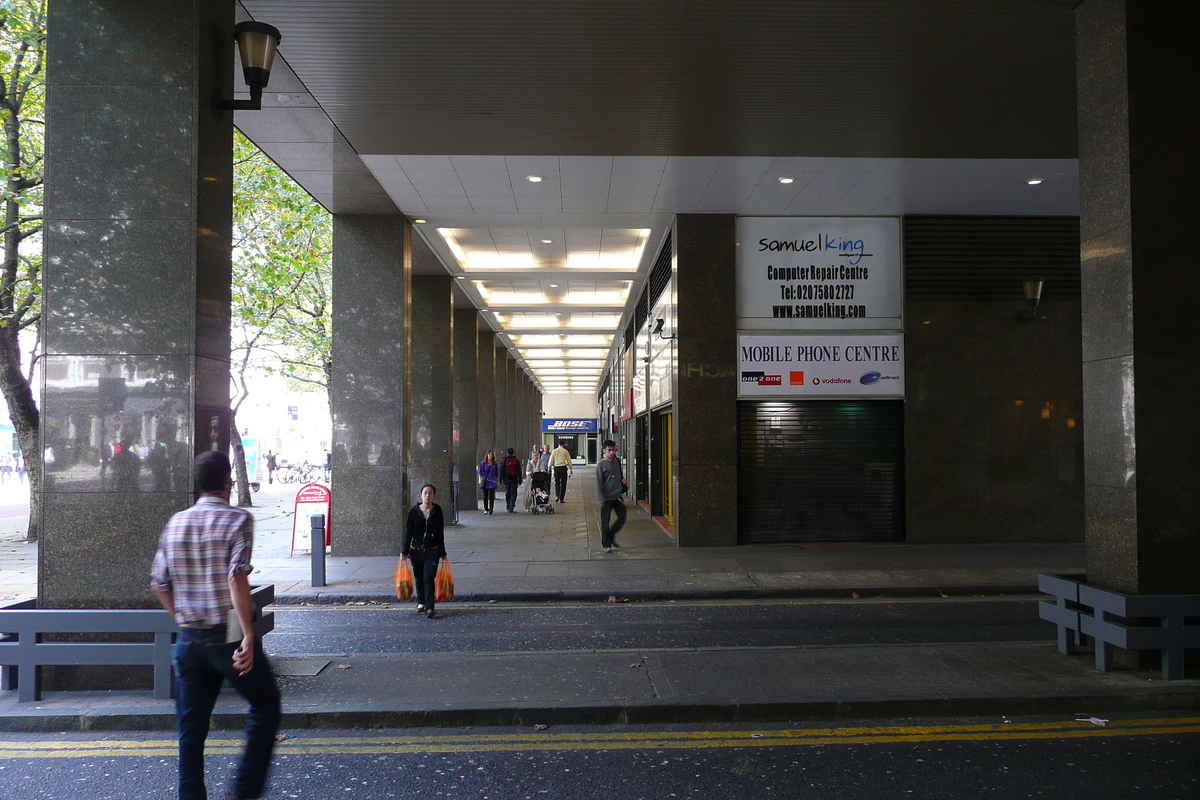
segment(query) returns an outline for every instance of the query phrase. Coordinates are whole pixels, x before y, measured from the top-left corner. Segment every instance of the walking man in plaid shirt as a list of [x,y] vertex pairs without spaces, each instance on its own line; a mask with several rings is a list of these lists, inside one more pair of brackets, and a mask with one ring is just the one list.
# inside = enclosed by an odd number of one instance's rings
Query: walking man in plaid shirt
[[[230,507],[231,466],[227,455],[209,450],[195,459],[196,482],[202,494],[194,506],[173,516],[163,531],[152,569],[152,588],[164,608],[174,616],[181,629],[172,655],[177,677],[177,713],[179,737],[179,800],[208,800],[204,780],[204,748],[212,712],[225,678],[250,704],[245,748],[229,800],[261,797],[280,722],[280,695],[269,662],[252,628],[249,576],[253,536],[253,518],[246,510]],[[227,636],[233,617],[242,633]]]

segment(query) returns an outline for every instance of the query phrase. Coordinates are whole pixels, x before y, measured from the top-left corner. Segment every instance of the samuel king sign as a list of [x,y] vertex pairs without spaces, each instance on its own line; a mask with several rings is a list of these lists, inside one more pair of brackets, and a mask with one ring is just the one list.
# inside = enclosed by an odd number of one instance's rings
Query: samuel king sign
[[902,279],[899,218],[738,217],[737,222],[738,328],[744,330],[897,330],[901,329]]

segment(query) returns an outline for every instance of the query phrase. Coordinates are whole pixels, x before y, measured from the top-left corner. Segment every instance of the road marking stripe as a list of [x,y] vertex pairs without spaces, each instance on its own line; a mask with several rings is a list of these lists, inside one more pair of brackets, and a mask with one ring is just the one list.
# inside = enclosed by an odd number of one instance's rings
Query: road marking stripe
[[[922,726],[752,731],[734,732],[700,731],[684,732],[458,735],[419,737],[348,737],[287,740],[278,746],[280,754],[309,755],[353,755],[536,751],[541,750],[619,750],[745,748],[813,746],[847,744],[873,744],[1066,739],[1200,733],[1200,718],[1167,720],[1120,720],[1103,727],[1084,722],[1028,723],[949,726]],[[102,741],[0,742],[0,760],[42,758],[168,757],[176,755],[176,741],[160,740],[139,741]],[[241,751],[241,739],[213,739],[207,743],[209,753],[233,754]]]

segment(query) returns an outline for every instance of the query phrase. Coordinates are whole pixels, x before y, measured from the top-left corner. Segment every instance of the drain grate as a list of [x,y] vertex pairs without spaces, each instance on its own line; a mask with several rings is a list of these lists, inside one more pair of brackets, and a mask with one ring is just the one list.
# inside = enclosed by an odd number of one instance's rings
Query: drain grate
[[332,661],[328,659],[272,659],[271,664],[276,674],[283,676],[298,676],[309,677],[316,676]]

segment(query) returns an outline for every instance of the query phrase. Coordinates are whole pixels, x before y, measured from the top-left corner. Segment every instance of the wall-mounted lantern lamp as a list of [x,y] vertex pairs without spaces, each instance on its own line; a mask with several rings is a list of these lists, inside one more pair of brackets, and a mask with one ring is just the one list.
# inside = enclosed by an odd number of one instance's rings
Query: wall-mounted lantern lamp
[[274,26],[254,21],[247,21],[236,24],[234,35],[238,46],[245,81],[250,88],[250,100],[224,99],[219,88],[214,89],[211,97],[214,114],[219,117],[222,110],[261,110],[262,93],[268,82],[275,55],[281,39],[281,33]]
[[1028,307],[1026,314],[1020,315],[1022,319],[1027,321],[1036,318],[1036,310],[1039,304],[1044,284],[1044,278],[1028,279],[1023,282],[1023,288],[1024,294]]
[[669,336],[665,335],[663,331],[665,324],[665,320],[662,318],[657,318],[651,335],[656,334],[663,340],[673,340],[677,338],[677,334],[673,334]]

